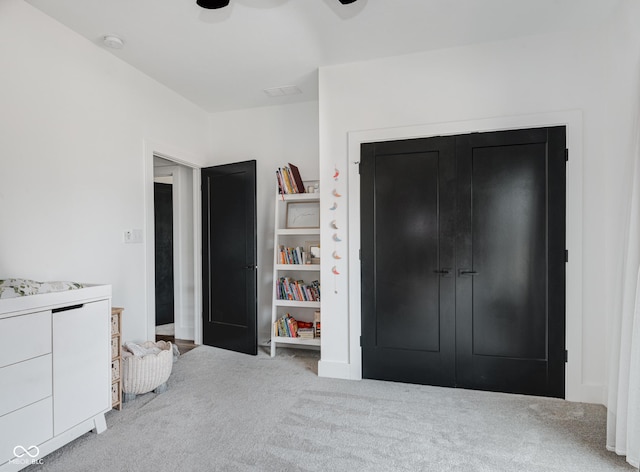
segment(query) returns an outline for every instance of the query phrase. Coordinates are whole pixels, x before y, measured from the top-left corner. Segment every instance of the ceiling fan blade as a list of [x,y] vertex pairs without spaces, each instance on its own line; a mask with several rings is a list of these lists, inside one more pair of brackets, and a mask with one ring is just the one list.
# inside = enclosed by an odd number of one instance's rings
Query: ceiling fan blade
[[[201,7],[207,9],[217,9],[225,7],[229,5],[229,0],[197,0],[197,4]],[[341,4],[345,5],[353,3],[357,0],[339,0]]]
[[229,0],[197,0],[197,4],[201,7],[207,9],[217,9],[225,7],[229,4]]

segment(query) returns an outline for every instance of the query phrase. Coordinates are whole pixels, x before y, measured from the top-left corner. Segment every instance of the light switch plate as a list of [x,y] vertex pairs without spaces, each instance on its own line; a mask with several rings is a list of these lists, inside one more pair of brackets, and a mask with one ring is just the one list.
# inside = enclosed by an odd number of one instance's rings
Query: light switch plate
[[123,242],[129,244],[142,243],[142,229],[131,229],[123,231]]

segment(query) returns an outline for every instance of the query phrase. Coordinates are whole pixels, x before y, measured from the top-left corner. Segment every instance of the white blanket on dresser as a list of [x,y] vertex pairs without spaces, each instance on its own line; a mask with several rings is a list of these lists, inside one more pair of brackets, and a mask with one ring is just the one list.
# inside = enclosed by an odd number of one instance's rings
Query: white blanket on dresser
[[13,298],[23,296],[70,290],[84,288],[86,284],[66,281],[41,282],[25,279],[17,279],[0,279],[0,299]]

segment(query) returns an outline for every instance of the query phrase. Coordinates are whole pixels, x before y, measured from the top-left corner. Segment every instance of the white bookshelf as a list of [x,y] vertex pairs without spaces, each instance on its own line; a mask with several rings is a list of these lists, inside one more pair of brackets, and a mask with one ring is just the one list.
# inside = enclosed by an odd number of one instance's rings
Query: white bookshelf
[[279,246],[292,247],[302,247],[306,250],[309,243],[314,242],[319,244],[320,236],[320,227],[304,228],[287,228],[287,205],[296,202],[316,203],[319,212],[320,199],[318,193],[287,194],[283,195],[277,193],[275,200],[275,227],[272,302],[271,335],[270,355],[275,357],[277,346],[312,348],[320,349],[320,338],[307,339],[292,337],[277,336],[274,326],[276,321],[289,312],[296,320],[313,322],[315,312],[320,310],[321,301],[309,301],[283,300],[278,298],[277,283],[280,277],[290,277],[295,280],[303,280],[308,284],[315,280],[320,280],[320,264],[281,264],[279,258]]

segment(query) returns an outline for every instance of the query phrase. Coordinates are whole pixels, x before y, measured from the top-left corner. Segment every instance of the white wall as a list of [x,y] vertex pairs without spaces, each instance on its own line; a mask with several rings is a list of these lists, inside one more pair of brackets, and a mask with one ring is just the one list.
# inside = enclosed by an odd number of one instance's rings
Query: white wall
[[276,187],[275,172],[278,167],[286,166],[290,162],[299,167],[303,180],[318,180],[318,102],[305,102],[297,104],[257,108],[212,114],[210,120],[213,160],[208,163],[212,165],[257,159],[257,222],[258,244],[258,324],[259,342],[263,343],[270,338],[270,328],[272,293],[274,232],[274,211]]
[[[569,128],[569,133],[580,133],[583,138],[575,147],[584,151],[572,154],[571,159],[580,159],[583,172],[583,227],[572,231],[581,232],[583,252],[581,280],[583,310],[572,315],[580,317],[583,332],[570,334],[582,339],[580,352],[570,352],[568,369],[573,369],[579,385],[571,385],[571,399],[596,402],[603,402],[603,387],[606,377],[606,347],[603,335],[607,331],[606,247],[613,243],[606,229],[608,212],[615,211],[609,198],[612,182],[606,178],[608,166],[617,166],[621,157],[607,150],[604,130],[619,125],[626,126],[625,117],[607,115],[608,76],[606,70],[610,45],[607,38],[610,30],[548,35],[450,49],[366,62],[321,68],[320,76],[320,176],[323,180],[322,198],[330,202],[332,186],[337,186],[349,197],[347,181],[343,179],[326,186],[336,166],[343,174],[353,165],[348,162],[348,133],[423,125],[437,127],[444,124],[450,130],[464,132],[468,122],[487,120],[508,122],[524,115],[547,115],[570,110],[582,116],[582,129]],[[357,378],[361,368],[351,351],[360,333],[349,332],[350,318],[360,313],[349,313],[349,273],[360,269],[342,262],[340,276],[334,278],[330,272],[332,261],[324,258],[322,283],[325,288],[337,284],[338,293],[324,289],[323,294],[323,334],[321,374]],[[349,214],[338,214],[338,226],[343,227],[341,250],[357,251],[357,241],[349,241]],[[324,204],[322,212],[322,245],[330,248],[332,233],[326,224],[336,216]]]
[[0,177],[0,277],[22,277],[40,280],[71,280],[113,284],[113,305],[124,307],[124,339],[149,339],[146,311],[145,244],[123,244],[122,234],[124,229],[145,229],[145,169],[144,142],[168,143],[175,149],[184,149],[201,164],[205,161],[208,143],[207,114],[189,102],[20,0],[1,0],[0,9]]

